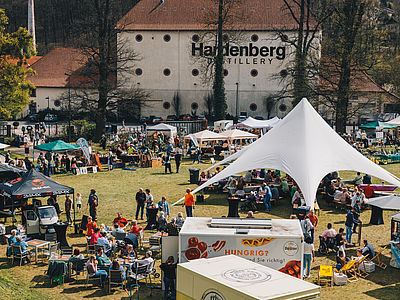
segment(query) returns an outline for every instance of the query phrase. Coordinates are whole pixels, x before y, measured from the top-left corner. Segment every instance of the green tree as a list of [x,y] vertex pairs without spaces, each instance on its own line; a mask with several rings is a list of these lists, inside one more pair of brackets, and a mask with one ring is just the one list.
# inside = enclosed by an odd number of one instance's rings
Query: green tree
[[25,78],[33,71],[23,66],[24,61],[32,56],[35,52],[33,45],[33,41],[32,37],[25,28],[20,28],[16,31],[12,33],[8,33],[6,30],[8,23],[8,19],[3,9],[0,9],[0,114],[4,117],[8,118],[13,117],[23,110],[30,100],[30,90],[34,88],[33,84]]

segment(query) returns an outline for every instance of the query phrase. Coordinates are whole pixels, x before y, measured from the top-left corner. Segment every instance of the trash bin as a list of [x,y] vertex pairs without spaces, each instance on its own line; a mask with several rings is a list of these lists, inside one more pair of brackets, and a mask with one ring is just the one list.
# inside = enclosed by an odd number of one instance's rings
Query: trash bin
[[25,154],[29,154],[29,147],[25,147]]
[[204,202],[204,195],[196,195],[196,203],[200,203]]
[[190,183],[193,184],[197,184],[199,183],[199,179],[200,169],[189,169],[190,175]]

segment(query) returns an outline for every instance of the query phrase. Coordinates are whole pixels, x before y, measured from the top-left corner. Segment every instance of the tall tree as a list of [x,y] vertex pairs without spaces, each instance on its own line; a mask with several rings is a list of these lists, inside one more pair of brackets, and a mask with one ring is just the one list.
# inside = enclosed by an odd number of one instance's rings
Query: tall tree
[[94,71],[92,77],[95,88],[95,92],[76,90],[76,98],[84,99],[88,108],[91,108],[92,116],[96,124],[95,139],[99,139],[104,131],[107,116],[113,111],[121,107],[121,103],[127,104],[128,101],[135,105],[142,105],[148,94],[134,87],[129,81],[128,75],[133,75],[134,62],[140,59],[133,50],[129,46],[128,42],[122,38],[117,38],[117,33],[123,29],[123,24],[116,25],[121,16],[115,12],[119,9],[120,0],[89,0],[92,8],[82,25],[87,30],[81,31],[81,37],[74,42],[83,51]]
[[4,9],[0,9],[0,114],[4,117],[14,117],[26,107],[30,100],[30,91],[34,88],[33,84],[26,79],[27,75],[32,73],[31,69],[25,68],[23,65],[26,60],[32,56],[35,52],[33,45],[33,41],[32,37],[25,28],[19,27],[16,32],[9,33],[5,31],[8,24],[8,19],[5,13]]
[[315,96],[316,87],[318,75],[320,44],[321,40],[320,31],[325,20],[332,14],[333,8],[329,0],[324,2],[323,8],[316,5],[316,1],[308,0],[283,0],[283,9],[287,12],[288,16],[294,20],[296,25],[295,30],[296,34],[292,36],[288,36],[287,30],[278,30],[277,34],[280,39],[294,48],[291,63],[284,74],[278,74],[285,79],[287,83],[281,96],[279,97],[285,97],[289,96],[293,98],[293,105],[295,105],[304,97],[311,98]]

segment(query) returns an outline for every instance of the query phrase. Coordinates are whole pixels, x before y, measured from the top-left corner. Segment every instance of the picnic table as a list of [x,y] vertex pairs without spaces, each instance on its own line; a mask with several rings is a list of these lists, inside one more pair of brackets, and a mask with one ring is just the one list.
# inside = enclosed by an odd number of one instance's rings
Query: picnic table
[[49,261],[61,261],[68,262],[71,257],[71,255],[61,255],[57,253],[53,253],[55,252],[51,253],[51,255],[49,259]]
[[27,241],[28,248],[29,247],[34,248],[35,252],[35,262],[37,265],[38,255],[38,249],[41,248],[49,247],[51,242],[38,239],[34,239],[34,240]]

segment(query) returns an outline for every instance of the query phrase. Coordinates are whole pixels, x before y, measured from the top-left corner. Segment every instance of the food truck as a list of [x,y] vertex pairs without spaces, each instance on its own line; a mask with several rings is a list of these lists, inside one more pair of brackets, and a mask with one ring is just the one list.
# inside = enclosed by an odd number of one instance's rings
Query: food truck
[[302,279],[303,241],[303,234],[298,220],[282,219],[263,219],[247,218],[243,219],[235,218],[201,218],[194,217],[187,218],[179,234],[179,262],[186,262],[201,258],[211,258],[226,255],[236,255],[271,268]]
[[276,299],[320,299],[321,288],[317,285],[301,280],[267,267],[233,255],[229,255],[207,259],[199,259],[177,265],[177,300],[202,299],[225,300]]

